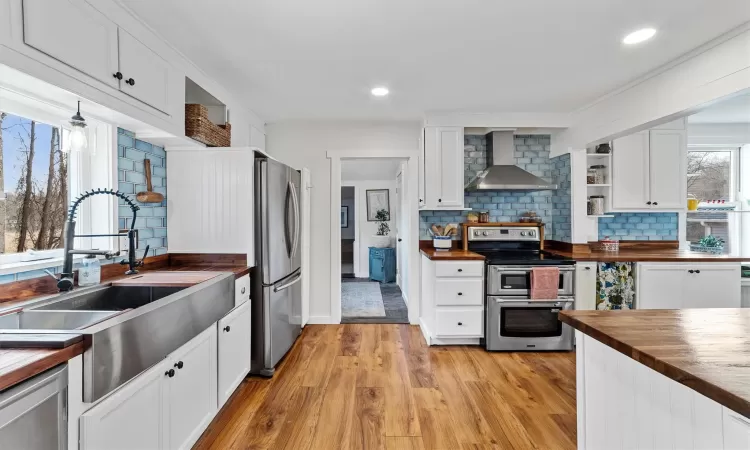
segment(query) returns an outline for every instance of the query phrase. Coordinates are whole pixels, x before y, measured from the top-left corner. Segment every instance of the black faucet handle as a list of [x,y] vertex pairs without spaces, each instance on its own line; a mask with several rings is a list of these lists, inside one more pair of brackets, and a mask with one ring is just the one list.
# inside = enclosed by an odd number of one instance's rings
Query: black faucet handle
[[148,254],[150,246],[148,245],[147,245],[144,252],[143,257],[140,262],[141,265],[145,264],[144,263],[145,258],[149,255]]

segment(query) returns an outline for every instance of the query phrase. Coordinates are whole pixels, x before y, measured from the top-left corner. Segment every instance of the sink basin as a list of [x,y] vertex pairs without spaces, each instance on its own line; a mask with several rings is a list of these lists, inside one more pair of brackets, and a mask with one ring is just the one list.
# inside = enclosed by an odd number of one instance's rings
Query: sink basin
[[11,314],[0,316],[0,329],[47,330],[77,330],[92,325],[119,313],[118,311],[74,311],[56,310],[54,311],[23,311]]
[[61,296],[43,304],[32,307],[29,311],[41,311],[65,310],[74,311],[121,311],[129,309],[135,309],[163,298],[184,289],[180,287],[153,287],[131,286],[108,286],[97,289]]

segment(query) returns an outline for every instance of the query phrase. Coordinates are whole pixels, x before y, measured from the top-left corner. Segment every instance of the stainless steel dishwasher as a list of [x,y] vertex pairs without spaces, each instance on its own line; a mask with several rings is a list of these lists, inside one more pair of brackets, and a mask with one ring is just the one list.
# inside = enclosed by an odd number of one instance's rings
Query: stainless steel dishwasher
[[0,447],[11,449],[40,450],[65,449],[67,445],[67,365],[63,364],[8,389],[0,393]]

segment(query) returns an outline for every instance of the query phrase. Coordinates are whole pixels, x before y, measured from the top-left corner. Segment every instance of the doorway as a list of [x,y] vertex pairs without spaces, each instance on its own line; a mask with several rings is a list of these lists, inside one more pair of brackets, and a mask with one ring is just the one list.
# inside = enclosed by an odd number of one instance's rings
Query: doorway
[[[404,272],[403,239],[399,236],[408,229],[403,224],[402,198],[404,178],[401,159],[393,158],[376,159],[350,159],[342,161],[341,170],[341,295],[341,323],[409,323],[408,309],[402,288],[407,277]],[[345,216],[349,222],[345,223]]]

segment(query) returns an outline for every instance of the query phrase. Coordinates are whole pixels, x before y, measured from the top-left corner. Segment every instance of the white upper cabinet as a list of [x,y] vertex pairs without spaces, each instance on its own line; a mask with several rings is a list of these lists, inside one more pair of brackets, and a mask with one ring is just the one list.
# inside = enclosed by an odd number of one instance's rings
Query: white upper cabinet
[[117,26],[108,20],[97,11],[82,0],[23,0],[23,37],[24,43],[71,67],[115,88],[119,88],[119,82],[115,75],[118,71],[118,39]]
[[649,203],[649,133],[646,131],[637,133],[615,140],[613,144],[612,193],[613,197],[612,202],[613,209],[645,209],[650,207]]
[[422,135],[419,140],[420,148],[418,158],[418,205],[420,209],[426,206],[425,192],[426,188],[425,171],[425,131],[424,129]]
[[464,207],[464,185],[463,174],[464,166],[463,162],[464,156],[464,133],[462,127],[425,127],[424,175],[425,185],[424,189],[425,201],[424,208],[429,209],[459,209]]
[[120,28],[119,33],[119,68],[123,78],[120,87],[123,92],[163,112],[167,111],[168,98],[169,64],[130,34]]
[[637,133],[613,141],[612,194],[612,211],[657,210],[680,210],[685,208],[685,201],[687,194],[687,178],[686,165],[687,151],[685,130],[669,129],[656,129]]
[[686,205],[687,189],[686,148],[686,131],[674,130],[651,130],[650,135],[650,163],[649,167],[652,208],[677,209],[684,209]]

